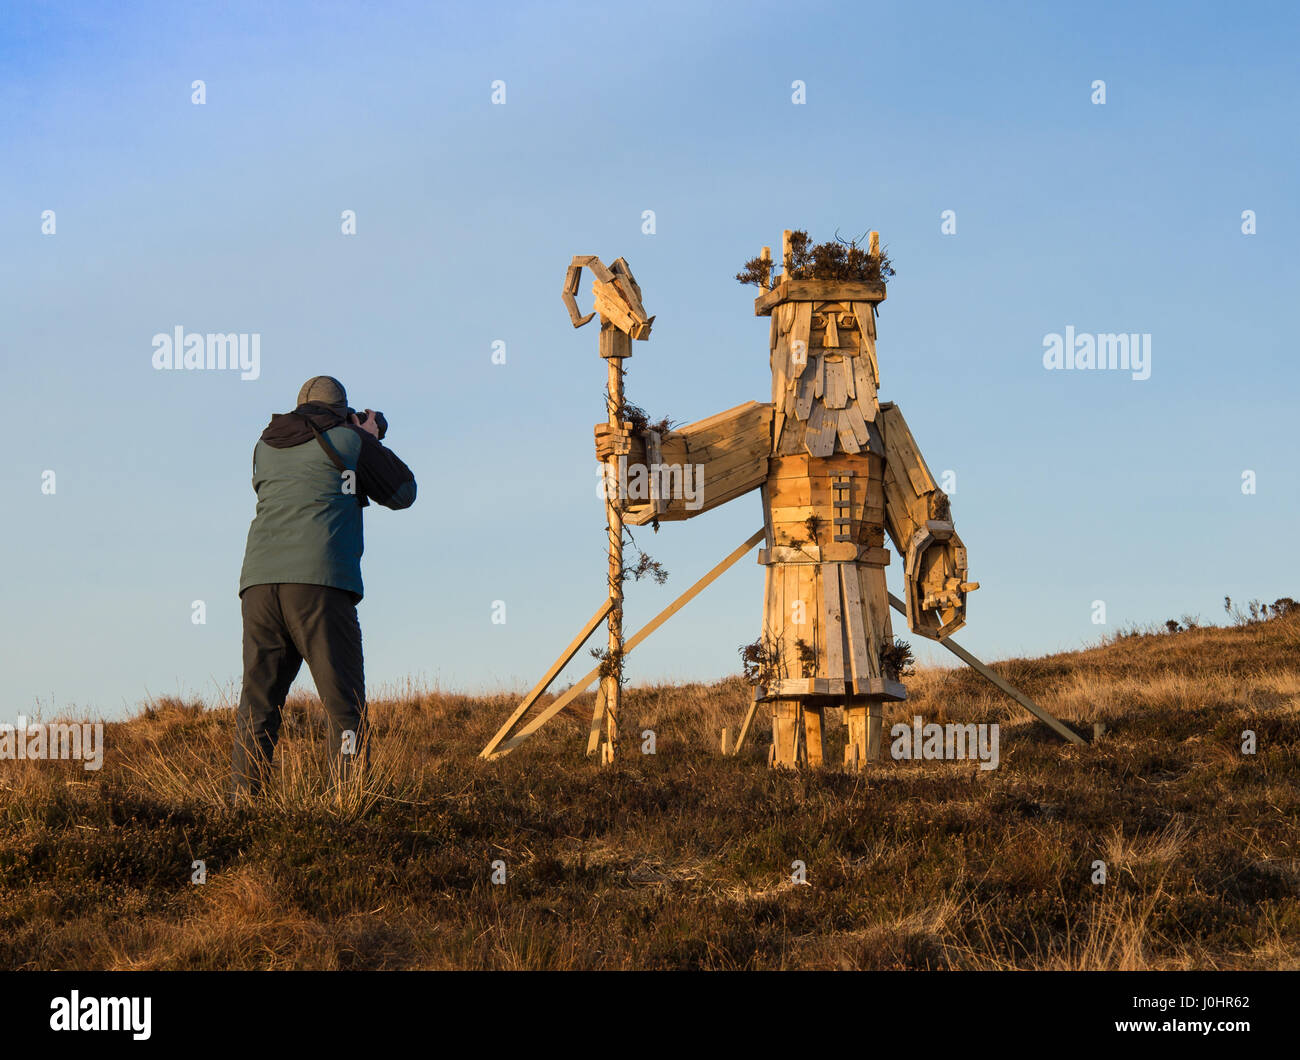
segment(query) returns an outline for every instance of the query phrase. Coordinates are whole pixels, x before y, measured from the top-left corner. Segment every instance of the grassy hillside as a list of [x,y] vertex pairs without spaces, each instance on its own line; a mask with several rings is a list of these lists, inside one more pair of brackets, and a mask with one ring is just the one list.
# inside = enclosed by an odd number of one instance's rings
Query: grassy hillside
[[[320,783],[324,712],[306,696],[291,700],[274,788],[256,809],[228,810],[223,800],[233,713],[198,703],[158,702],[133,720],[108,726],[104,769],[87,773],[77,763],[0,761],[0,968],[1297,968],[1300,958],[1300,615],[1234,626],[1122,637],[1090,650],[998,665],[1008,678],[1085,733],[1099,720],[1110,730],[1095,747],[1066,747],[970,671],[927,670],[910,679],[911,701],[891,708],[886,725],[920,714],[928,721],[1000,721],[1001,768],[981,773],[972,763],[884,762],[861,775],[774,772],[766,767],[767,725],[739,759],[717,754],[720,728],[738,723],[749,697],[741,681],[630,690],[625,714],[636,730],[655,729],[658,754],[642,756],[637,739],[617,766],[602,770],[582,755],[590,696],[519,751],[492,764],[475,756],[515,702],[407,688],[373,703],[374,764],[367,787],[333,799]],[[840,760],[843,728],[829,724],[828,761]],[[789,882],[793,860],[807,864],[808,886]],[[1258,753],[1241,754],[1242,730],[1257,733]],[[1107,862],[1108,883],[1090,883],[1093,861]],[[190,883],[193,860],[206,861],[207,883]],[[506,862],[506,885],[488,879],[495,860]]]

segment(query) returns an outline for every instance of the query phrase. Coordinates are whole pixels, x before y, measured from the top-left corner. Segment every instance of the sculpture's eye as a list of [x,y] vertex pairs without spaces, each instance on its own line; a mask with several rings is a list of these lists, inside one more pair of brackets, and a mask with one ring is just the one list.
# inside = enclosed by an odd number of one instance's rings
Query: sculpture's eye
[[840,315],[839,322],[839,327],[844,328],[851,328],[856,327],[857,321],[855,315],[850,312],[845,312]]
[[816,328],[825,328],[827,325],[827,318],[826,314],[820,313],[813,313],[811,320],[811,325]]

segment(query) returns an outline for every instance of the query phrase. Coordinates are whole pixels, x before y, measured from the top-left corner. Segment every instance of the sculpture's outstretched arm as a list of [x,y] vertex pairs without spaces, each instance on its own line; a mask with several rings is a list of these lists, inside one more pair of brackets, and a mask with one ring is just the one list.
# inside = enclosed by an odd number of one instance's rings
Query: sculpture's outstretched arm
[[895,547],[904,560],[908,624],[913,632],[935,639],[948,636],[965,624],[967,593],[979,587],[977,583],[967,581],[967,552],[954,527],[947,495],[934,480],[899,409],[892,403],[881,403],[879,422],[886,448],[884,492],[886,528]]
[[628,424],[618,431],[606,423],[595,425],[596,457],[603,462],[612,454],[621,456],[619,482],[609,483],[625,499],[624,523],[640,526],[653,521],[680,521],[699,515],[761,486],[766,479],[771,450],[772,405],[749,402],[694,423],[662,433]]

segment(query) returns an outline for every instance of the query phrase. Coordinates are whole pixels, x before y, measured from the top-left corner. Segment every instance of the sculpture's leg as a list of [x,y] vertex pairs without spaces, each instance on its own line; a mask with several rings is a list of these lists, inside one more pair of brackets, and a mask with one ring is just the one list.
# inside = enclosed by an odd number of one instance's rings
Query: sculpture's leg
[[777,767],[794,768],[798,765],[798,752],[799,702],[793,699],[778,699],[773,702],[773,757],[772,764]]
[[866,761],[867,743],[866,735],[867,721],[867,706],[865,702],[850,702],[845,705],[844,710],[847,738],[844,754],[844,765],[847,770],[854,771],[862,768]]
[[823,707],[819,705],[815,706],[805,703],[803,707],[804,730],[807,765],[811,768],[820,768],[823,764],[824,749],[823,740]]
[[881,701],[870,701],[868,705],[867,734],[867,761],[876,762],[880,757],[883,720],[883,710]]
[[862,769],[867,763],[879,760],[883,722],[883,710],[881,701],[856,698],[845,704],[845,716],[848,733],[848,739],[845,750],[845,767],[851,770]]

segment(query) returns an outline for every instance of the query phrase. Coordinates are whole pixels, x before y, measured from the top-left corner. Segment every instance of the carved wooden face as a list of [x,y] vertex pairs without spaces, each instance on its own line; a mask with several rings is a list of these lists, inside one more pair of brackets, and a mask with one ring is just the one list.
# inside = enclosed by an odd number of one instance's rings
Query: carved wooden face
[[813,304],[809,337],[809,346],[811,351],[823,353],[828,359],[837,359],[841,356],[856,357],[859,352],[861,340],[860,324],[851,305],[839,302],[822,302]]

